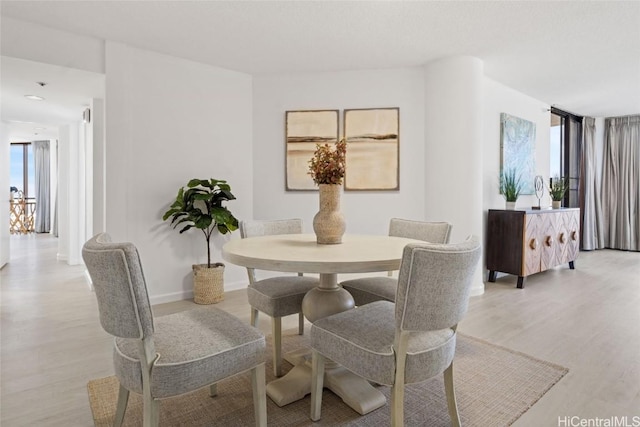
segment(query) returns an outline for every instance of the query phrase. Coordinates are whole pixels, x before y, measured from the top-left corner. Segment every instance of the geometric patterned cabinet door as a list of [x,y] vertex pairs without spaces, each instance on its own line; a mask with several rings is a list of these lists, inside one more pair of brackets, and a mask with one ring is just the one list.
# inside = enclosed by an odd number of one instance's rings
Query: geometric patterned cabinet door
[[579,253],[580,221],[580,210],[576,208],[561,208],[563,209],[531,210],[489,210],[488,217],[486,256],[490,283],[495,281],[497,272],[513,274],[518,276],[517,288],[524,288],[524,277],[567,263],[570,269],[574,269],[574,262]]

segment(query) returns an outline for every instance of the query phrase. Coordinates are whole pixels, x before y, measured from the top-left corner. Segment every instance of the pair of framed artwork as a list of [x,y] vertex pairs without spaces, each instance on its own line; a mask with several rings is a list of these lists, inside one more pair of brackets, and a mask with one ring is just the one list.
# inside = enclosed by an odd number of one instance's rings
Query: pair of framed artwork
[[[346,167],[344,182],[344,190],[369,190],[388,191],[399,190],[399,108],[358,109],[344,110],[343,123],[343,135],[347,142]],[[308,162],[312,158],[317,144],[334,144],[339,138],[339,110],[307,110],[303,111],[286,111],[286,191],[316,190],[317,188],[308,172]]]

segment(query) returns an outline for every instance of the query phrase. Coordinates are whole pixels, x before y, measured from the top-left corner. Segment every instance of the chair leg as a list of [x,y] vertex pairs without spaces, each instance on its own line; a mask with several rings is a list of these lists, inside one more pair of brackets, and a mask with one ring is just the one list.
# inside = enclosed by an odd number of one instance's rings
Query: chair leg
[[274,375],[278,377],[282,376],[282,365],[281,342],[281,334],[282,330],[281,325],[281,317],[272,317],[272,326],[273,348],[273,359]]
[[396,383],[392,386],[391,395],[391,423],[392,427],[404,427],[404,382]]
[[250,323],[253,327],[257,327],[258,317],[259,313],[258,310],[252,307],[251,310]]
[[144,396],[143,411],[143,427],[158,427],[159,423],[159,406],[160,402],[152,398],[147,398],[147,396]]
[[305,320],[304,315],[301,311],[299,314],[299,330],[298,334],[300,335],[304,335],[304,324]]
[[312,366],[311,389],[311,402],[310,417],[312,421],[319,421],[321,417],[322,396],[324,376],[324,356],[315,350],[312,350]]
[[129,391],[120,384],[119,389],[117,405],[116,413],[113,425],[115,427],[120,427],[123,422],[126,410],[129,396]]
[[444,382],[445,390],[447,401],[448,410],[451,420],[451,425],[454,427],[460,427],[460,421],[457,406],[453,378],[453,361],[448,368],[444,372]]
[[406,331],[402,331],[396,338],[394,345],[394,349],[396,353],[396,370],[394,378],[394,383],[391,392],[391,423],[392,427],[400,427],[404,426],[404,399],[405,377],[405,372],[409,333]]
[[210,397],[214,397],[217,396],[217,383],[213,383],[215,384],[211,384],[210,387],[209,393]]
[[257,427],[267,427],[266,395],[265,372],[265,364],[262,363],[251,370],[251,377],[253,393],[254,407],[255,418]]

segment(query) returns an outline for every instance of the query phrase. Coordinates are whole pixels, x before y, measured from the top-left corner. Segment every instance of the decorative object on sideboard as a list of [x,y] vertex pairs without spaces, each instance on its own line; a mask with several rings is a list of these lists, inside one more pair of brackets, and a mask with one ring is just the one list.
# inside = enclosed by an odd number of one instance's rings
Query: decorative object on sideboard
[[211,263],[210,239],[215,230],[223,234],[231,232],[238,228],[238,221],[222,203],[237,199],[231,192],[229,184],[224,180],[209,179],[211,180],[193,179],[188,182],[187,187],[181,187],[174,202],[163,216],[163,220],[171,219],[171,225],[174,229],[181,225],[180,234],[192,228],[200,229],[205,237],[207,248],[207,264],[193,265],[194,289],[194,302],[201,304],[209,304],[216,303],[224,299],[224,286],[223,281],[224,263]]
[[522,188],[522,184],[520,175],[516,175],[516,169],[506,169],[501,172],[499,180],[499,192],[505,197],[506,203],[506,209],[511,210],[515,209],[515,205]]
[[565,177],[560,177],[556,175],[550,179],[550,184],[549,191],[552,201],[552,208],[557,209],[561,208],[563,198],[569,186],[568,183],[568,179]]
[[538,200],[538,206],[533,206],[532,209],[535,210],[540,210],[541,208],[541,199],[544,194],[544,181],[542,176],[541,175],[537,175],[534,180],[535,194]]
[[318,244],[338,244],[342,242],[342,237],[346,229],[346,225],[344,217],[340,210],[340,198],[342,183],[344,177],[346,161],[346,139],[342,138],[333,149],[327,144],[322,145],[318,144],[313,156],[309,162],[309,174],[320,189],[319,198],[319,212],[314,216],[313,225]]

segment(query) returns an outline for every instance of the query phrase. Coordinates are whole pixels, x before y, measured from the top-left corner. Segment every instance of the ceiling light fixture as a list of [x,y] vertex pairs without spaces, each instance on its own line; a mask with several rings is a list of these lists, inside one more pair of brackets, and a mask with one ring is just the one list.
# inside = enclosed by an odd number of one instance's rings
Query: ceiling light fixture
[[19,120],[9,119],[8,122],[20,124],[35,124],[35,122],[31,121],[25,121]]
[[40,96],[34,95],[25,95],[26,98],[32,100],[38,101],[42,101],[46,99]]

